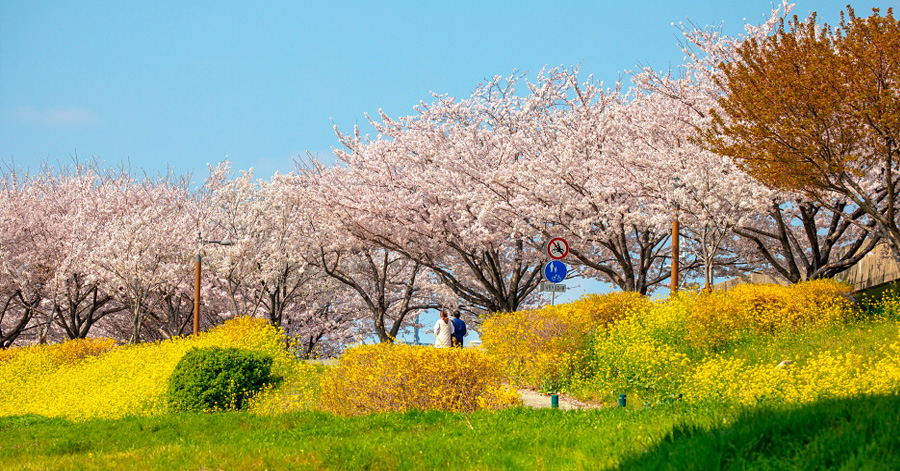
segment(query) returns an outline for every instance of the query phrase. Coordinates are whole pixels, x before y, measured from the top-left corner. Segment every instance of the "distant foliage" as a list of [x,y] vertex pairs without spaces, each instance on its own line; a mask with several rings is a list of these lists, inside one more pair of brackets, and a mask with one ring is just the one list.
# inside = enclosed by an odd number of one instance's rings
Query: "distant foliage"
[[459,412],[466,412],[482,409],[495,409],[518,403],[518,395],[504,386],[504,376],[500,368],[484,353],[475,349],[440,349],[389,344],[355,346],[345,352],[338,364],[323,380],[321,406],[323,410],[342,415],[359,415],[376,412],[393,411],[426,410],[432,409]]
[[228,410],[241,410],[249,399],[261,393],[276,380],[271,374],[273,358],[269,355],[236,348],[206,347],[208,348],[193,348],[184,355],[177,365],[169,381],[167,396],[170,409],[174,411],[183,411],[206,412]]

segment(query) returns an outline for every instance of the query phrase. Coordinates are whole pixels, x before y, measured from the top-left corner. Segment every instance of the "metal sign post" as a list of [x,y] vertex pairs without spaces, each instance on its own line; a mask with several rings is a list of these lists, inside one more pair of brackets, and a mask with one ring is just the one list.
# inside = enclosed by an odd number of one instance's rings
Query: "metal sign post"
[[564,293],[566,290],[566,286],[563,284],[546,282],[542,282],[539,286],[541,292],[551,292],[551,305],[555,305],[555,299],[557,293]]

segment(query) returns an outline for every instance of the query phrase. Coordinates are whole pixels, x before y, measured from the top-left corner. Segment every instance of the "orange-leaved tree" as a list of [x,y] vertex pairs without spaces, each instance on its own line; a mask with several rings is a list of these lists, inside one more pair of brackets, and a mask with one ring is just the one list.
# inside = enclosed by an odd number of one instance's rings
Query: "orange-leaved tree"
[[749,39],[739,46],[737,60],[720,64],[723,73],[719,84],[723,92],[711,126],[703,133],[703,141],[715,152],[732,157],[748,172],[772,187],[801,191],[824,205],[843,204],[843,211],[860,209],[874,220],[874,232],[889,243],[896,259],[900,260],[900,229],[897,221],[900,150],[900,26],[889,8],[885,17],[876,8],[868,18],[859,18],[849,6],[836,29],[819,23],[815,13],[801,22],[796,16],[786,25],[783,21],[770,36],[760,39]]

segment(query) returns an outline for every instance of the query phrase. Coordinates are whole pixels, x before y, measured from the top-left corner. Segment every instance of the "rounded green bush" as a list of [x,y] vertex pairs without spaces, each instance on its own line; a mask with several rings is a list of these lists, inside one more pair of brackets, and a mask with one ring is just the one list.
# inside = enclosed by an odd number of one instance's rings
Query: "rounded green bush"
[[170,409],[174,411],[207,411],[240,410],[248,399],[276,380],[271,374],[272,360],[271,355],[235,348],[208,347],[210,348],[193,348],[187,352],[177,365],[169,381],[167,396]]

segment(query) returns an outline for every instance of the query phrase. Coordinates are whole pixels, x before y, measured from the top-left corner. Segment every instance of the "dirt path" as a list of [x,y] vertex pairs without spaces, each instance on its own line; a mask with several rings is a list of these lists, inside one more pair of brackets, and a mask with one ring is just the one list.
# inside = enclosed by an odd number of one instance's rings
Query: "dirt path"
[[[551,408],[551,395],[545,394],[535,391],[526,389],[519,389],[518,392],[524,406],[534,408]],[[559,409],[564,410],[593,409],[599,409],[601,406],[597,404],[591,404],[578,401],[565,395],[559,395]]]

